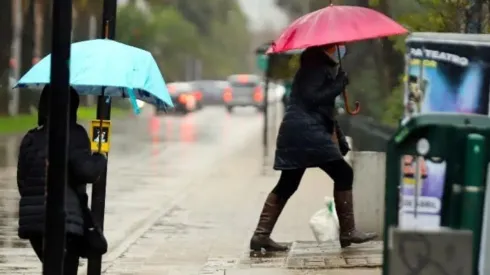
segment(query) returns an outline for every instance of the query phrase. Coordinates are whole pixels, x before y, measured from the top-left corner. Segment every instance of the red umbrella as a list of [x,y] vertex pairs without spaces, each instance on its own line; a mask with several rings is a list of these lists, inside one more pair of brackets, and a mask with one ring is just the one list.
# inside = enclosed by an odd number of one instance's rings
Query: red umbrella
[[[318,46],[328,44],[336,44],[403,34],[408,32],[404,27],[383,14],[368,8],[356,6],[341,6],[331,5],[324,8],[305,15],[296,20],[284,30],[280,37],[273,42],[267,53],[277,53],[286,52],[291,50],[302,49],[312,46]],[[356,114],[360,111],[360,103],[356,102],[356,109],[353,111],[349,109],[347,93],[344,91],[344,99],[347,113]]]
[[350,42],[369,39],[384,37],[395,35],[404,34],[408,32],[404,27],[383,14],[368,8],[356,6],[341,6],[331,5],[324,8],[305,15],[296,20],[283,31],[279,38],[274,41],[267,53],[278,53],[298,49],[303,49],[312,46]]

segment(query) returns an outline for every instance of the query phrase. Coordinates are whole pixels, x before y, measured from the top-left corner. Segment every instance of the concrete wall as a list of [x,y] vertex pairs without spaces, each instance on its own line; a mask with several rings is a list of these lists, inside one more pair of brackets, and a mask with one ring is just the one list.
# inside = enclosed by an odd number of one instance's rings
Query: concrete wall
[[351,156],[352,160],[352,164],[354,171],[354,185],[353,189],[354,203],[354,209],[357,229],[368,232],[375,232],[382,236],[384,220],[385,172],[385,162],[386,158],[385,153],[375,152],[358,152],[354,151]]

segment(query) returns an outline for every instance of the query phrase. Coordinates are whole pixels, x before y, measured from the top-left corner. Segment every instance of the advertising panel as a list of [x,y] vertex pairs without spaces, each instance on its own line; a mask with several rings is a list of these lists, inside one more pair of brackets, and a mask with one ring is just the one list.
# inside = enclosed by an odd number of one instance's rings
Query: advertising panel
[[[412,42],[408,38],[407,43],[407,61],[404,98],[405,116],[402,123],[412,116],[419,114],[436,112],[488,114],[489,72],[489,65],[490,55],[488,47],[481,47],[464,43],[458,44],[453,42],[449,43],[445,41],[436,42],[428,40],[424,42],[420,41]],[[400,212],[399,216],[400,226],[407,228],[438,228],[440,223],[441,200],[443,193],[446,169],[446,164],[443,159],[435,161],[415,156],[405,156],[402,160],[403,177],[402,182]]]

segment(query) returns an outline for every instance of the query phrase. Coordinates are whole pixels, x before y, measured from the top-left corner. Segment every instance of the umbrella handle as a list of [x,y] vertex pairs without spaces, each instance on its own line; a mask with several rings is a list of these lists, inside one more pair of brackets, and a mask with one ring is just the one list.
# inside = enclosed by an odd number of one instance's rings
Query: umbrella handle
[[346,112],[350,114],[351,115],[357,115],[360,111],[360,103],[359,101],[355,101],[355,110],[351,110],[351,109],[348,102],[349,102],[348,99],[347,91],[345,89],[343,92],[344,103]]

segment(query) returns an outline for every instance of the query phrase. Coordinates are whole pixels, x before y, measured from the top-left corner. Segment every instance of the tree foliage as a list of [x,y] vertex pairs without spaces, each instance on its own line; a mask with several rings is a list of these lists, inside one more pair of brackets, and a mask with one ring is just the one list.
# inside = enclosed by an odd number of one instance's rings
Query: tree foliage
[[142,11],[130,5],[120,9],[118,15],[117,26],[118,40],[125,43],[150,51],[155,56],[164,75],[167,80],[178,80],[184,70],[185,59],[188,54],[197,55],[199,41],[197,38],[197,31],[193,24],[185,20],[181,14],[174,8],[170,7],[162,7],[152,11],[151,18]]
[[244,61],[250,53],[250,41],[251,37],[247,29],[246,18],[236,1],[222,0],[191,1],[187,0],[147,0],[149,7],[148,11],[140,10],[132,3],[119,9],[117,24],[117,38],[122,42],[149,50],[154,54],[165,76],[168,81],[183,80],[185,76],[185,67],[188,59],[200,60],[203,66],[202,76],[206,78],[221,78],[238,71],[247,71],[251,70]]

